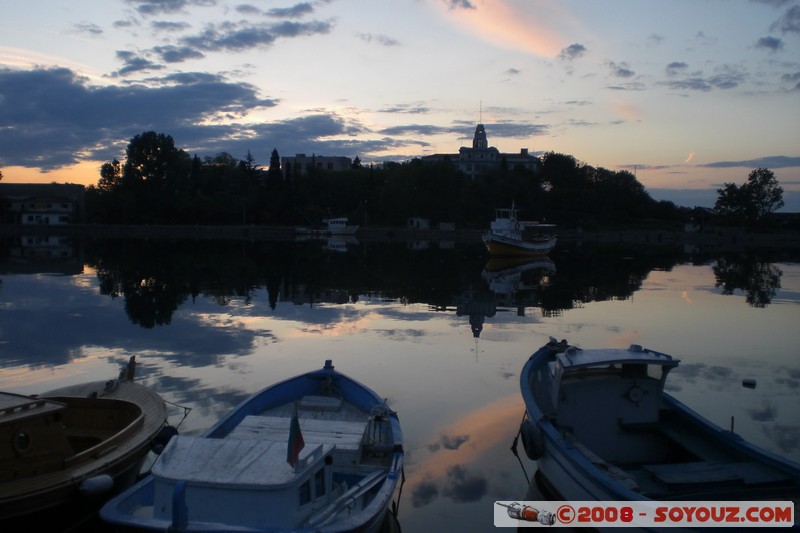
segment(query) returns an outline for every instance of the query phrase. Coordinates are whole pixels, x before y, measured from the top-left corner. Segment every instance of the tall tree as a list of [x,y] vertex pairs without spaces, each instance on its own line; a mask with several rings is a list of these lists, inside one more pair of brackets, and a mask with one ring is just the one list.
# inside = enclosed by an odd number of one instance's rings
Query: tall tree
[[278,151],[274,148],[271,154],[269,167],[267,174],[267,180],[269,188],[278,188],[283,180],[283,175],[281,169],[280,157]]
[[112,162],[102,164],[100,172],[100,178],[97,186],[100,191],[107,193],[116,190],[120,184],[122,176],[122,169],[121,164],[116,158]]
[[158,134],[152,130],[138,135],[131,139],[126,152],[127,158],[123,170],[123,180],[127,182],[147,182],[155,186],[163,185],[178,160],[179,150],[175,147],[173,138],[169,135]]
[[714,207],[719,214],[739,222],[750,223],[761,221],[765,216],[783,207],[783,190],[773,172],[765,168],[757,168],[749,174],[747,182],[739,186],[733,183],[724,183],[723,189],[717,189],[718,197]]

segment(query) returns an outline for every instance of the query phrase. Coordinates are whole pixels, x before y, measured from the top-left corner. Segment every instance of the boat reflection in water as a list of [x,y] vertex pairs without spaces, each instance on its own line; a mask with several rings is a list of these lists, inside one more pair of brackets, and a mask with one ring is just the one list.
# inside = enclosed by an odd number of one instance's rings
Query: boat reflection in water
[[532,306],[536,304],[536,292],[549,283],[549,276],[556,272],[556,265],[550,258],[542,256],[533,258],[491,258],[487,263],[481,275],[488,285],[490,291],[495,294],[499,303],[508,306],[523,305]]

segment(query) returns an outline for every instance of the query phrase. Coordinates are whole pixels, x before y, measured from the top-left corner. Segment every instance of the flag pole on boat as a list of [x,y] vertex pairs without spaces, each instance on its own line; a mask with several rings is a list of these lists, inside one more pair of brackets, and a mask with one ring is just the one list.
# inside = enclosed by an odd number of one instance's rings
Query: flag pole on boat
[[294,469],[298,460],[300,451],[302,450],[305,444],[304,441],[299,424],[297,403],[295,402],[293,406],[293,411],[290,423],[288,444],[287,449],[287,461],[292,467]]

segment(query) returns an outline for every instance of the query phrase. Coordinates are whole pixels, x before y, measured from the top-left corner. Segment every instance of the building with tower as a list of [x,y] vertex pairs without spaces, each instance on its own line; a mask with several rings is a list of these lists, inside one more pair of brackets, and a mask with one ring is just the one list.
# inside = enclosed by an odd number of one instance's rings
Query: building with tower
[[422,160],[431,162],[449,160],[457,165],[458,169],[472,178],[498,168],[505,164],[510,169],[520,166],[533,172],[538,172],[541,164],[539,158],[528,153],[528,148],[523,148],[517,153],[502,153],[497,148],[489,146],[485,126],[481,124],[477,124],[473,138],[472,147],[461,147],[458,154],[435,154],[422,157]]

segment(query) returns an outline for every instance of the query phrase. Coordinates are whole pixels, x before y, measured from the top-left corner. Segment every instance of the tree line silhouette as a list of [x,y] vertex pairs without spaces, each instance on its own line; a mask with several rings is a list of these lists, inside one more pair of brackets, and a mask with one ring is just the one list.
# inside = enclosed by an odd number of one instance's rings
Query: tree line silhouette
[[352,222],[364,225],[403,227],[409,217],[425,217],[433,223],[450,222],[461,228],[485,228],[495,209],[515,202],[526,218],[589,228],[600,225],[640,225],[649,220],[677,222],[688,217],[688,210],[670,202],[654,200],[632,173],[626,170],[614,171],[580,162],[570,155],[550,152],[543,155],[538,173],[520,166],[512,168],[504,161],[489,172],[472,179],[458,169],[456,161],[429,162],[417,158],[402,163],[388,162],[380,166],[362,165],[357,155],[350,170],[333,172],[313,167],[301,175],[281,170],[278,149],[273,149],[267,169],[259,165],[249,151],[241,161],[226,152],[202,159],[176,147],[170,135],[148,131],[133,137],[127,147],[125,163],[116,160],[103,164],[97,185],[88,186],[86,204],[88,222],[108,224],[215,224],[304,225],[317,223],[326,216],[348,216]]

